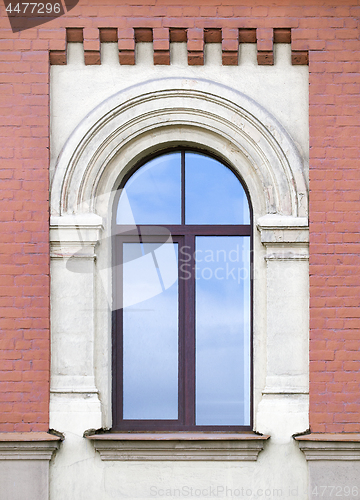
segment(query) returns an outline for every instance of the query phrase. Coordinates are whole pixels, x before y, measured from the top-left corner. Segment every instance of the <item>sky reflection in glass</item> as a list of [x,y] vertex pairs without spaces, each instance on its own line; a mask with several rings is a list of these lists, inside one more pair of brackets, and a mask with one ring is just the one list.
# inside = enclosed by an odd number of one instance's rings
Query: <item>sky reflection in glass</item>
[[250,387],[250,253],[250,238],[233,236],[225,237],[196,237],[196,425],[249,425],[250,421],[249,395]]
[[120,196],[117,213],[117,224],[136,224],[140,225],[145,224],[181,224],[181,152],[166,154],[149,161],[134,173],[127,182]]
[[[250,224],[250,215],[247,197],[241,184],[232,171],[217,160],[202,154],[187,151],[185,155],[185,224]],[[127,182],[120,196],[117,213],[117,224],[132,225],[154,224],[161,225],[181,224],[181,152],[175,152],[166,154],[149,161],[133,174]]]
[[186,200],[185,209],[185,224],[250,224],[250,217],[248,201],[244,190],[241,184],[232,171],[221,163],[214,159],[204,155],[196,153],[186,152],[185,159],[185,196]]
[[[125,304],[123,312],[123,419],[178,419],[178,292],[177,269],[177,244],[157,244],[123,243],[124,266],[123,271],[123,289]],[[174,275],[174,260],[175,262],[175,278]]]
[[[195,241],[195,324],[195,424],[206,426],[250,426],[250,238],[243,236],[191,236]],[[123,248],[123,419],[128,420],[178,420],[178,347],[179,339],[178,244],[124,243]],[[185,184],[182,185],[181,152],[168,153],[149,161],[131,176],[121,194],[117,209],[117,224],[132,225],[229,225],[250,224],[250,209],[244,188],[233,172],[217,160],[202,154],[186,151],[185,156]],[[181,220],[182,188],[185,201],[185,221]]]

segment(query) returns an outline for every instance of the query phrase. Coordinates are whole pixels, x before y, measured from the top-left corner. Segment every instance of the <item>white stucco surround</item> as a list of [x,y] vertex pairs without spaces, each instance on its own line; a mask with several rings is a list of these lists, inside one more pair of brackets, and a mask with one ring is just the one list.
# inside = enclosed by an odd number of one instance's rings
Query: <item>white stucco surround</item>
[[[51,466],[51,499],[108,499],[123,496],[138,498],[160,496],[159,489],[190,487],[203,489],[217,486],[232,489],[249,489],[255,499],[258,489],[282,489],[284,496],[307,497],[307,476],[305,459],[291,438],[292,434],[308,428],[308,209],[308,75],[307,68],[290,66],[290,46],[276,45],[275,67],[257,66],[255,47],[243,44],[238,67],[220,66],[221,49],[216,43],[206,47],[205,67],[188,67],[185,62],[186,44],[171,44],[172,64],[168,67],[155,67],[150,64],[152,44],[138,44],[135,67],[118,66],[115,44],[102,44],[102,66],[83,66],[82,44],[69,44],[69,65],[51,69],[51,178],[51,319],[52,353],[50,425],[67,437]],[[251,197],[254,219],[254,430],[272,435],[256,462],[103,462],[90,443],[81,436],[87,428],[111,427],[111,226],[113,197],[122,177],[141,159],[154,152],[175,145],[198,146],[223,157],[244,179]]]

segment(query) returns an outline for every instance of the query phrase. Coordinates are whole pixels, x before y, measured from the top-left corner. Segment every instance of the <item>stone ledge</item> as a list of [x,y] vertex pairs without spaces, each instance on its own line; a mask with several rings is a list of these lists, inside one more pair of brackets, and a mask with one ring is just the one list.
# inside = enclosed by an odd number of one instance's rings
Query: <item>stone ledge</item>
[[121,460],[184,461],[182,460],[197,461],[203,460],[214,461],[256,461],[259,453],[264,448],[264,442],[271,436],[264,436],[251,433],[246,434],[234,433],[182,433],[112,433],[87,436],[88,439],[94,442],[94,447],[100,454],[101,459],[105,461]]
[[50,219],[50,255],[52,259],[74,258],[89,259],[93,259],[96,257],[95,252],[95,247],[99,240],[103,225],[102,218],[93,213],[73,215],[67,215],[60,217],[52,216]]
[[[260,217],[257,222],[257,227],[261,234],[261,241],[266,247],[275,246],[286,246],[290,245],[295,246],[303,246],[307,248],[309,240],[309,234],[308,221],[306,217],[299,217],[283,216],[275,214],[268,214],[268,215]],[[305,258],[307,255],[299,255],[295,257],[291,256],[291,258]]]
[[328,460],[349,461],[360,460],[360,434],[355,433],[337,434],[332,434],[328,433],[320,434],[315,433],[313,434],[304,435],[294,437],[295,440],[298,441],[300,450],[304,452],[305,456],[308,461],[321,460]]
[[43,432],[16,432],[12,433],[0,433],[0,460],[50,460],[54,451],[58,449],[60,445],[61,438],[57,436]]

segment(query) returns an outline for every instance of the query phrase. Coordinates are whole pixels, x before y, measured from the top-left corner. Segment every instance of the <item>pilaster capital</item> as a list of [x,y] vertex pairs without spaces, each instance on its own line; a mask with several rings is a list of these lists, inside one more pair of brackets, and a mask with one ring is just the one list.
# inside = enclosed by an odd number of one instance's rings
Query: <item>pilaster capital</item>
[[308,219],[305,217],[300,217],[284,216],[276,214],[268,214],[257,219],[257,227],[261,234],[261,243],[265,246],[267,251],[265,259],[268,261],[277,260],[308,260],[308,252],[309,236]]
[[100,238],[103,227],[103,222],[101,217],[93,213],[86,214],[57,216],[52,216],[50,220],[50,254],[52,259],[63,258],[95,258],[95,247]]

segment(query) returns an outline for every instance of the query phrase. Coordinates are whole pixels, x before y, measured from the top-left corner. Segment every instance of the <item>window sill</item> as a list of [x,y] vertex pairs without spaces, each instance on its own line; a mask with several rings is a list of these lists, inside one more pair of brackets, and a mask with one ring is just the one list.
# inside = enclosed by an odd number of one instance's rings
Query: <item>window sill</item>
[[123,461],[128,460],[149,461],[185,461],[256,461],[260,452],[263,448],[265,441],[271,436],[260,435],[253,433],[225,433],[180,432],[176,433],[116,433],[98,434],[87,436],[89,440],[93,441],[95,449],[100,453],[101,461]]
[[8,433],[0,433],[0,460],[50,460],[54,452],[59,448],[62,438],[54,435],[43,432],[10,432]]
[[320,460],[360,460],[360,433],[338,433],[334,434],[330,433],[313,433],[311,434],[296,436],[294,440],[298,441],[300,450],[304,453],[307,461]]

